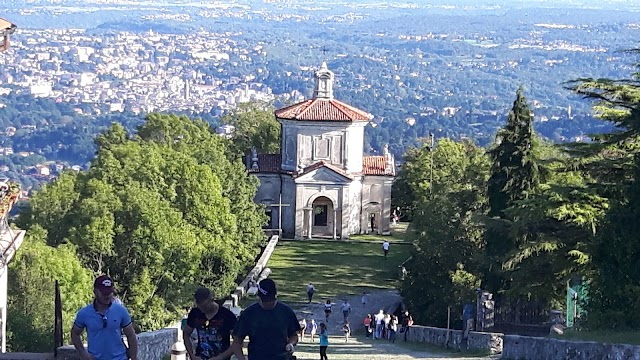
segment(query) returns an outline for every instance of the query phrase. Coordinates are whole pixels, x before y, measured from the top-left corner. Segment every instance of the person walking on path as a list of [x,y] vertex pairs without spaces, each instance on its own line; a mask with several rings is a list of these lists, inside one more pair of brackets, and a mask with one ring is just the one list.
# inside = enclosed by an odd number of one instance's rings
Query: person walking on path
[[320,344],[320,360],[328,360],[327,355],[327,349],[329,344],[327,327],[325,323],[321,323],[320,326],[319,340]]
[[306,318],[305,320],[304,318],[299,321],[300,330],[299,333],[299,338],[302,343],[304,341],[304,337],[307,326]]
[[348,321],[345,321],[342,328],[343,332],[344,332],[345,342],[346,344],[349,340],[349,339],[351,332],[350,326]]
[[318,326],[314,319],[311,319],[310,328],[310,335],[312,344],[314,342],[314,338],[317,332],[317,328]]
[[379,309],[379,313],[374,316],[375,326],[374,340],[375,339],[379,339],[382,337],[384,324],[383,322],[384,316],[384,311]]
[[391,343],[395,343],[396,335],[398,327],[398,320],[397,318],[394,314],[391,318],[389,325],[389,340]]
[[307,286],[307,291],[308,303],[311,303],[313,298],[314,292],[315,294],[315,289],[312,283],[309,283]]
[[[183,330],[183,337],[186,349],[190,359],[197,360],[229,360],[234,350],[230,346],[231,331],[233,330],[237,322],[236,316],[228,309],[219,305],[214,299],[212,292],[206,288],[198,288],[194,294],[195,307],[191,309],[187,317],[186,325]],[[193,344],[190,337],[195,329],[198,341],[194,351]]]
[[[113,295],[115,288],[112,279],[106,275],[102,275],[94,280],[94,298],[93,303],[86,306],[78,311],[71,332],[72,342],[82,360],[138,360],[138,344],[137,339],[131,318],[126,308],[121,304],[115,303]],[[85,349],[82,339],[82,334],[86,328],[88,347]],[[128,350],[122,340],[122,331],[127,338]]]
[[330,299],[327,299],[325,304],[324,305],[325,321],[328,325],[329,321],[329,318],[332,312],[332,304]]
[[346,298],[341,306],[341,310],[343,314],[344,320],[344,322],[348,322],[348,318],[350,313],[351,313],[351,305],[349,304],[347,299]]
[[370,314],[369,315],[368,313],[363,322],[365,330],[365,334],[368,339],[370,337],[372,333],[372,329],[371,325],[372,321],[372,318]]
[[409,312],[410,311],[405,311],[403,318],[402,329],[404,330],[402,330],[404,337],[404,342],[407,342],[407,337],[411,327],[413,325],[413,321],[412,317]]
[[242,350],[245,338],[249,336],[248,353],[248,360],[290,360],[298,342],[298,332],[300,328],[295,312],[287,305],[277,300],[277,289],[274,281],[268,278],[259,282],[257,288],[259,301],[245,309],[241,314],[234,330],[232,347],[238,360],[246,360]]
[[362,296],[361,301],[363,308],[366,308],[368,300],[368,297],[366,292],[367,291],[363,292]]
[[390,245],[388,241],[386,240],[385,240],[382,245],[385,261],[388,257],[389,249]]

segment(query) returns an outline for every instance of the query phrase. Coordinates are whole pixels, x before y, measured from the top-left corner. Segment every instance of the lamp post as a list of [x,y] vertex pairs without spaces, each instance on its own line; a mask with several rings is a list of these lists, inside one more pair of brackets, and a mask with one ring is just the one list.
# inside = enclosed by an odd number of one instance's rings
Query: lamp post
[[433,185],[433,177],[434,157],[434,153],[435,137],[433,132],[430,132],[429,136],[430,138],[430,148],[429,146],[430,152],[430,194],[432,193]]

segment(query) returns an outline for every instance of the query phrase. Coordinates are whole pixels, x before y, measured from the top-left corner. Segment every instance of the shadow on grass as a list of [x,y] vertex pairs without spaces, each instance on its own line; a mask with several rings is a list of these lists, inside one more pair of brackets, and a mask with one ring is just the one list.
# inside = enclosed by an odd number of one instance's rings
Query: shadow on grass
[[380,244],[313,241],[306,240],[298,242],[291,241],[282,243],[277,246],[267,265],[273,271],[271,276],[278,285],[279,298],[285,301],[306,301],[306,285],[310,282],[314,284],[316,291],[314,301],[323,298],[332,298],[338,295],[357,295],[368,289],[383,289],[396,288],[399,282],[399,266],[410,254],[411,246],[392,246],[387,261],[383,256]]

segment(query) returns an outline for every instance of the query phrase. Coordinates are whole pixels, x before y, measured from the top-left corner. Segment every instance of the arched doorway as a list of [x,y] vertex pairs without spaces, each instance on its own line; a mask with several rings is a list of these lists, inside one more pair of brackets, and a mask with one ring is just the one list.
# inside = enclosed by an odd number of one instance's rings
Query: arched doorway
[[335,219],[334,205],[332,200],[324,196],[320,196],[313,201],[311,218],[312,222],[312,235],[323,236],[333,236]]

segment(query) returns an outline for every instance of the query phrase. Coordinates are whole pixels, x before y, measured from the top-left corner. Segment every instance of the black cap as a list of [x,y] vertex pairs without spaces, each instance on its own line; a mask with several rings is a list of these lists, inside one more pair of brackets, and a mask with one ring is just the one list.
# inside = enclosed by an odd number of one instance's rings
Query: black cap
[[272,280],[267,278],[259,282],[257,295],[264,301],[276,300],[277,291],[275,282]]

